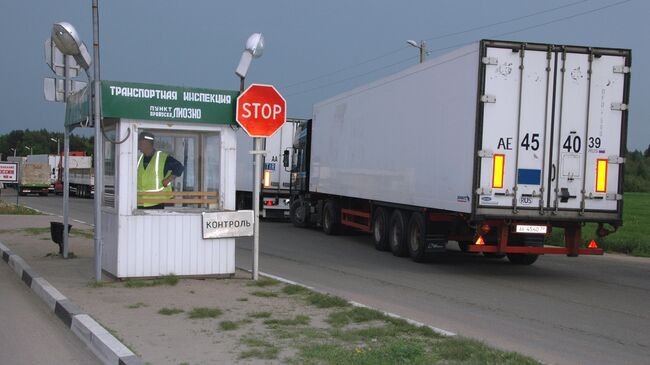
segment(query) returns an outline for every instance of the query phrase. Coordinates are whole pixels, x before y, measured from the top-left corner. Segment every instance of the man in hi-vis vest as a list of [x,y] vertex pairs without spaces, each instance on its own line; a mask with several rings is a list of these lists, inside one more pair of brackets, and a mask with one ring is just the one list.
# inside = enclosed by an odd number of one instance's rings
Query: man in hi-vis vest
[[[143,153],[138,157],[137,174],[137,187],[138,193],[143,192],[171,192],[174,179],[182,175],[184,169],[183,165],[171,156],[164,152],[155,150],[154,145],[154,135],[149,132],[140,132],[138,140],[138,150]],[[164,209],[165,203],[158,203],[138,202],[138,209]],[[152,196],[138,195],[138,199],[158,200],[163,199],[172,199],[173,196],[162,195]]]

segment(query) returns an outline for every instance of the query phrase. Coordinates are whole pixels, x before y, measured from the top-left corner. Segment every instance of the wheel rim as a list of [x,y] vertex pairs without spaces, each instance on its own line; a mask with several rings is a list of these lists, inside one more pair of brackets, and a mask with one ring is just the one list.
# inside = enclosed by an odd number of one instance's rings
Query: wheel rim
[[303,223],[305,218],[304,216],[305,214],[304,206],[302,204],[298,203],[297,202],[294,212],[294,214],[296,222],[301,223]]
[[411,229],[409,237],[409,241],[410,247],[413,252],[415,252],[419,250],[419,243],[421,236],[420,228],[417,224],[413,224],[413,225]]
[[399,248],[399,238],[401,235],[401,228],[399,224],[395,223],[392,228],[391,241],[391,246],[395,248]]
[[382,238],[382,233],[384,232],[385,228],[385,223],[384,218],[378,215],[376,219],[374,224],[374,228],[373,233],[374,231],[374,237],[376,242],[381,242]]
[[331,218],[329,212],[329,208],[327,211],[326,209],[323,219],[323,227],[325,231],[329,230],[331,221],[330,223]]

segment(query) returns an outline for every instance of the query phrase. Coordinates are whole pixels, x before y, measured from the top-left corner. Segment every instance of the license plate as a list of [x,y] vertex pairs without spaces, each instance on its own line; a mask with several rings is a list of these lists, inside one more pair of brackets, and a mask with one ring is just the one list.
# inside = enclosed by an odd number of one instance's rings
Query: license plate
[[535,225],[516,225],[516,233],[540,234],[546,234],[547,232],[547,226]]

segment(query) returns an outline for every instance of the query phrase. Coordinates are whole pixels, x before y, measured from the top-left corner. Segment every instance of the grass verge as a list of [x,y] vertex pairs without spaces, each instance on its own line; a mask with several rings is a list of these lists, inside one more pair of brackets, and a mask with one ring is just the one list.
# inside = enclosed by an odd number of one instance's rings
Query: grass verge
[[197,308],[193,308],[188,314],[189,318],[193,319],[214,318],[221,316],[224,312],[222,310],[218,308],[198,307]]
[[173,286],[177,285],[179,280],[178,277],[173,274],[171,274],[152,280],[128,279],[124,282],[124,286],[128,288],[136,288],[151,287],[165,285],[169,286]]
[[164,307],[158,311],[158,314],[165,315],[169,316],[177,314],[185,312],[184,311],[184,310],[176,308],[172,308]]
[[41,215],[43,214],[33,209],[22,206],[9,203],[0,200],[0,215]]

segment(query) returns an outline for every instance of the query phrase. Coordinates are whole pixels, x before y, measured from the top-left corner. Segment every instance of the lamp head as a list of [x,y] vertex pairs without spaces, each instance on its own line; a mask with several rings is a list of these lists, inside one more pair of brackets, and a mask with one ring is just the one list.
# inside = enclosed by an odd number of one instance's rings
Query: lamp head
[[253,33],[248,39],[246,43],[246,50],[252,54],[253,58],[258,58],[262,56],[264,49],[264,36],[260,33]]
[[412,40],[407,40],[406,43],[414,47],[418,47],[418,48],[420,47],[416,41]]
[[81,42],[78,34],[75,28],[70,24],[66,22],[60,22],[54,24],[52,30],[52,39],[61,52],[67,55],[74,56],[80,54],[80,48]]

